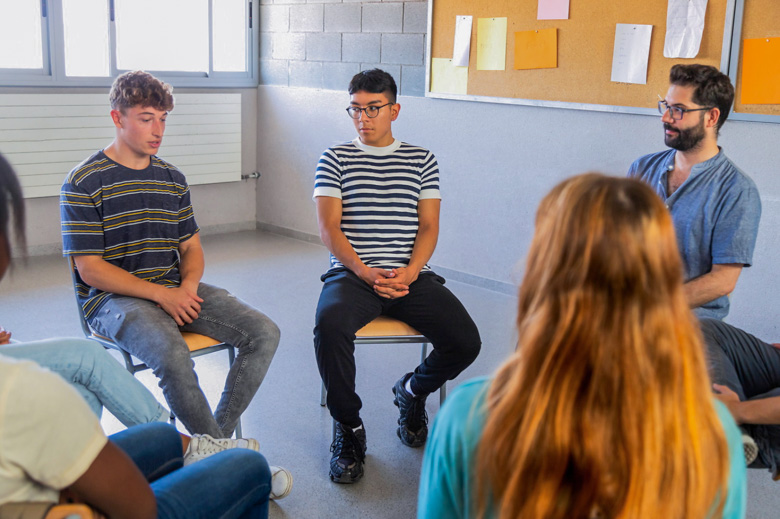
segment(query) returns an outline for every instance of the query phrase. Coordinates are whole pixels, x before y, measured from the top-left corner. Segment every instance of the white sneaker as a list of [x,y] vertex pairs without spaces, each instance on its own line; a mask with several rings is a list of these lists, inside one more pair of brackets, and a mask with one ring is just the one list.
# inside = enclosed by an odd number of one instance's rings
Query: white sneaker
[[272,500],[276,500],[281,499],[289,495],[293,485],[293,476],[287,469],[277,466],[270,466],[272,477],[271,491],[269,498]]
[[207,434],[194,434],[191,438],[190,443],[184,455],[184,466],[199,461],[219,452],[229,449],[236,448],[242,448],[259,451],[259,443],[254,439],[249,438],[237,439],[223,438],[225,439],[216,439]]
[[747,434],[743,433],[742,436],[742,441],[745,458],[747,466],[751,465],[756,459],[758,455],[759,450],[758,446],[753,438]]

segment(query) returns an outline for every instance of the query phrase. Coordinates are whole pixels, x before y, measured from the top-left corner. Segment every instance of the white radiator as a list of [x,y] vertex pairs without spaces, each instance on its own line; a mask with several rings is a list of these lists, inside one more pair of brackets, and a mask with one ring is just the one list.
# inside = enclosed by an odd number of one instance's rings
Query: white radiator
[[[107,94],[1,94],[0,99],[0,150],[16,169],[27,198],[57,196],[67,172],[94,152],[107,146],[115,136],[114,126],[111,120]],[[159,156],[178,167],[185,175],[190,185],[238,181],[241,175],[241,94],[195,94],[175,93],[175,107],[169,116]]]

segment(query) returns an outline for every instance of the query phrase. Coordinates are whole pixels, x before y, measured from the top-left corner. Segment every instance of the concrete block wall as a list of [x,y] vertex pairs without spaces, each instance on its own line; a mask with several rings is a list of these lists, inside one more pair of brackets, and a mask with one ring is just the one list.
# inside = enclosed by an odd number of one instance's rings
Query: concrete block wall
[[387,71],[395,77],[401,95],[424,96],[424,64],[428,5],[426,0],[395,1],[335,0],[261,0],[260,13],[260,84],[339,90],[345,90],[351,77],[359,71],[377,67]]

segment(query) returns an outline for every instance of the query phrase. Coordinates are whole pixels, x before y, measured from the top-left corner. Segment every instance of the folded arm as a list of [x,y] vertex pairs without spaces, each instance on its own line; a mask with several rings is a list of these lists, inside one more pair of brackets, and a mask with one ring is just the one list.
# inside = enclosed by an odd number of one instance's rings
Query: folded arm
[[738,424],[763,424],[767,425],[780,424],[780,397],[772,397],[759,399],[740,401],[738,395],[728,387],[718,384],[713,384],[714,389],[718,392],[715,396],[725,404]]
[[722,296],[728,295],[733,291],[735,287],[743,266],[742,264],[714,264],[709,272],[693,279],[685,283],[683,288],[690,307],[695,308],[699,307]]

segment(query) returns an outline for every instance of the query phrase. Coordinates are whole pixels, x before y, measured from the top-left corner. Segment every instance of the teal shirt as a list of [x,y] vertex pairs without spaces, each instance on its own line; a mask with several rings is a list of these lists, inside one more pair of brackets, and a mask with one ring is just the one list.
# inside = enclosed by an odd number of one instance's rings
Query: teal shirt
[[[486,376],[465,382],[453,391],[437,415],[425,451],[418,498],[418,519],[452,519],[469,517],[473,506],[473,457],[482,434],[485,421],[485,399],[491,379]],[[728,494],[723,515],[723,519],[740,519],[745,517],[746,495],[746,470],[740,432],[727,409],[722,403],[716,400],[716,410],[725,430],[728,443],[730,459],[730,473],[728,485]]]

